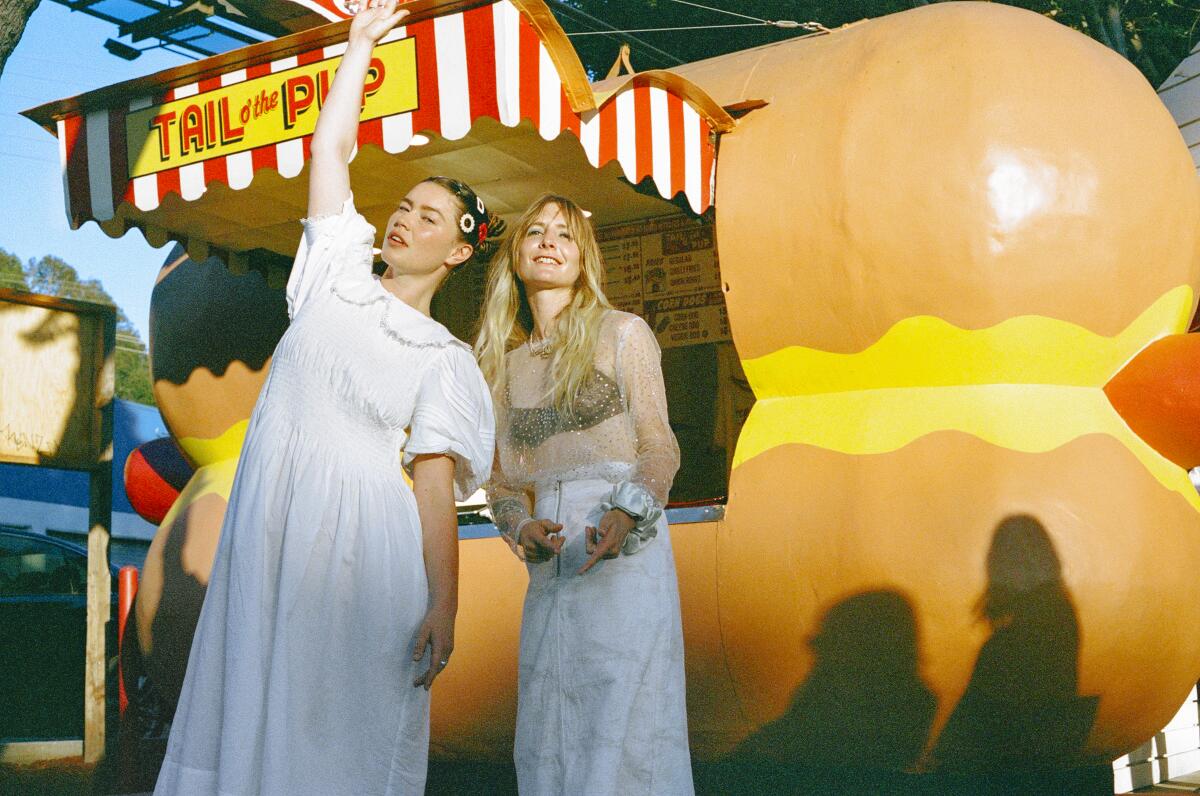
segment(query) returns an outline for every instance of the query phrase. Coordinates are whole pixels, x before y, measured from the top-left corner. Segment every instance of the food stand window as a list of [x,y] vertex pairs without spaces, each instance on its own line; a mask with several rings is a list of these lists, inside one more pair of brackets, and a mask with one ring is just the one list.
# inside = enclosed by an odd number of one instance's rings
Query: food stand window
[[[644,316],[661,343],[671,418],[683,455],[672,503],[712,503],[724,498],[736,436],[752,401],[730,339],[715,241],[714,191],[718,134],[733,129],[733,119],[699,88],[672,72],[648,72],[604,84],[612,89],[596,93],[565,36],[544,4],[536,0],[488,2],[414,0],[407,22],[377,46],[365,90],[358,149],[350,170],[358,208],[377,228],[384,223],[403,187],[431,174],[450,174],[473,185],[492,210],[512,221],[533,198],[547,191],[569,195],[591,212],[603,245],[609,295],[615,306]],[[216,255],[235,273],[260,269],[274,286],[282,286],[299,235],[296,220],[305,214],[307,152],[317,112],[342,52],[348,24],[342,21],[33,109],[26,114],[59,136],[69,219],[74,227],[93,219],[112,237],[137,227],[155,245],[177,240],[195,260]],[[483,269],[454,275],[435,301],[433,315],[466,340],[473,336],[483,287]]]

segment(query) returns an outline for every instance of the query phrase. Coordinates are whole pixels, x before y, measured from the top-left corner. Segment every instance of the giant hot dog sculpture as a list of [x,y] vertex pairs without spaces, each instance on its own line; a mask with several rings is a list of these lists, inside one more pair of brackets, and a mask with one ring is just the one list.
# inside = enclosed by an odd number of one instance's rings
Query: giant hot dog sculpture
[[[1196,394],[1200,350],[1184,332],[1196,306],[1199,195],[1188,153],[1169,115],[1133,66],[1092,41],[1026,11],[974,3],[930,6],[850,27],[826,37],[739,53],[677,69],[718,100],[764,99],[721,139],[716,178],[717,242],[733,338],[758,401],[739,438],[724,521],[675,530],[688,649],[694,753],[703,760],[750,753],[789,762],[948,771],[1091,764],[1121,755],[1162,727],[1200,674],[1200,505],[1185,473],[1200,460]],[[200,469],[164,523],[144,577],[138,624],[166,691],[176,690],[191,628],[237,453],[237,429],[249,413],[267,355],[260,351],[256,365],[204,366],[157,384],[164,417]],[[503,757],[512,718],[516,619],[523,575],[501,542],[463,541],[463,623],[482,629],[461,650],[435,705],[435,754]],[[167,302],[169,274],[152,311],[165,323],[190,314],[184,292]],[[236,302],[245,285],[219,279],[193,294],[211,303]],[[172,344],[204,349],[204,337],[176,335]]]

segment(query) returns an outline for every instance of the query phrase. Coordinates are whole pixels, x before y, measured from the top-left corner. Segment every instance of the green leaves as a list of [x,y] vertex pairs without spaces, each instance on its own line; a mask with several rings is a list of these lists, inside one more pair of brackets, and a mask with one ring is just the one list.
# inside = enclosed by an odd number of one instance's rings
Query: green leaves
[[95,279],[83,280],[75,268],[56,256],[47,255],[37,260],[31,259],[23,266],[17,256],[0,248],[0,286],[60,297],[115,306],[116,312],[115,391],[118,398],[151,405],[155,404],[149,366],[149,354],[134,325],[106,291],[100,281]]

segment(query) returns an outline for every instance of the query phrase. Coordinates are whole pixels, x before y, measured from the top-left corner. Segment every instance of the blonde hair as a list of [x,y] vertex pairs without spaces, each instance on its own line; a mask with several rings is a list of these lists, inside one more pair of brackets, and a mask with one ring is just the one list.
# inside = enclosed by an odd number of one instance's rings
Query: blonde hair
[[605,313],[611,306],[603,292],[604,265],[593,228],[581,208],[571,200],[557,195],[545,194],[533,202],[520,217],[490,267],[479,333],[474,349],[483,375],[497,395],[506,383],[505,354],[528,341],[533,322],[525,290],[515,273],[523,240],[545,207],[552,204],[559,208],[568,230],[579,250],[580,272],[570,301],[555,320],[555,341],[550,368],[552,386],[547,393],[557,411],[570,414],[571,400],[592,377],[600,324]]

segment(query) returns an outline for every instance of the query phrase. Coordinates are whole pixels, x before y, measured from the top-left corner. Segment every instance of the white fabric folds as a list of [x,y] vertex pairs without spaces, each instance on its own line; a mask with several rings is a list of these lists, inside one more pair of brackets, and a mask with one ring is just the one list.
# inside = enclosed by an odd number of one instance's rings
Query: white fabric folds
[[422,794],[425,785],[429,726],[429,693],[410,684],[429,661],[411,661],[411,651],[429,599],[416,497],[403,478],[402,462],[419,453],[447,453],[455,459],[457,492],[470,491],[489,474],[495,429],[489,393],[467,347],[436,322],[396,298],[371,276],[373,230],[348,199],[338,214],[308,221],[286,291],[292,324],[278,344],[248,428],[188,663],[187,673],[155,793],[161,796],[338,796]]

